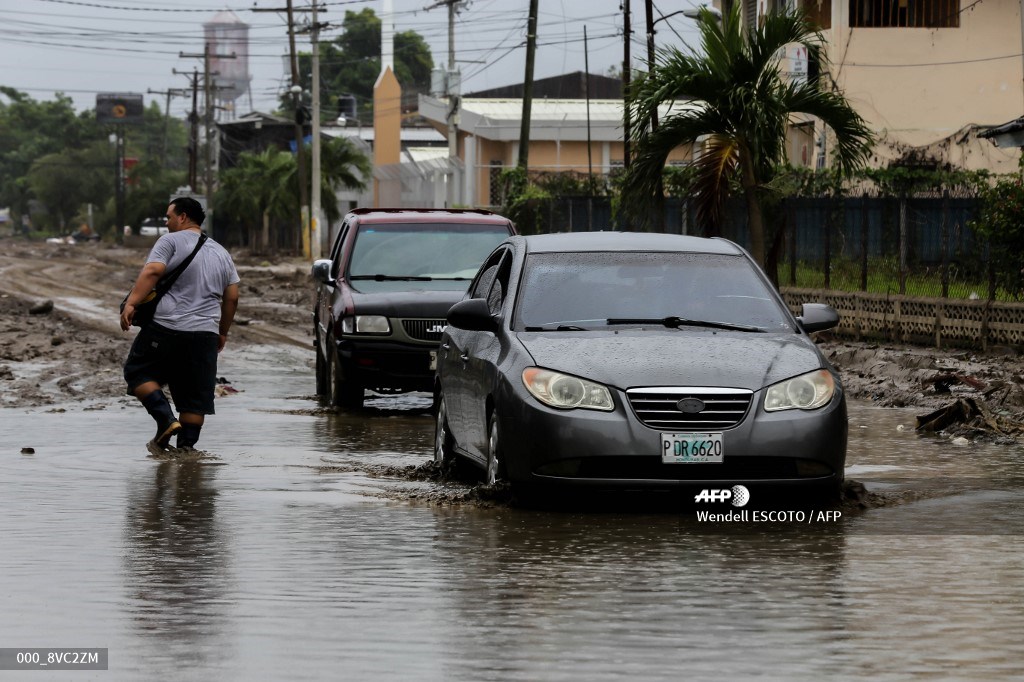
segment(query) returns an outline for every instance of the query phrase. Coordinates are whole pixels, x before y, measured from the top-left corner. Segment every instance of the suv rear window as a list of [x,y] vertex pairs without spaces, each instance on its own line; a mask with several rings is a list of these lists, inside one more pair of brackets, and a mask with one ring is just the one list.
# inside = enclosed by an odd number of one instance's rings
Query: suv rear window
[[510,234],[505,225],[433,223],[398,223],[394,224],[360,224],[349,265],[349,278],[391,277],[427,278],[431,280],[466,281],[471,280],[488,254]]

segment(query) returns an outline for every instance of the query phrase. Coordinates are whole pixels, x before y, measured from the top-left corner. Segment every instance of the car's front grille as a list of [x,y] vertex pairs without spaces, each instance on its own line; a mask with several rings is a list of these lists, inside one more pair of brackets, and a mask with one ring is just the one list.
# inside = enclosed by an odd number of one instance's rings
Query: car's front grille
[[443,330],[447,324],[446,320],[442,319],[402,319],[402,325],[407,335],[411,338],[424,341],[440,341]]
[[[750,406],[753,394],[751,390],[707,387],[658,387],[627,389],[627,398],[637,417],[647,426],[665,431],[719,430],[734,427],[742,421]],[[680,402],[685,399],[695,399],[686,401],[686,411],[680,408]]]

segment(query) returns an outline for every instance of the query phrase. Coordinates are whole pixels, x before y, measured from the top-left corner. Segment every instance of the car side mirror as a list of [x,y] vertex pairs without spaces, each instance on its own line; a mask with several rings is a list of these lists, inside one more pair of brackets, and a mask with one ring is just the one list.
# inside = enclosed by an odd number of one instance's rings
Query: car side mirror
[[313,262],[311,273],[314,280],[320,283],[332,286],[335,286],[335,281],[330,275],[332,264],[332,260],[328,259],[319,259]]
[[828,304],[806,303],[802,305],[802,312],[800,316],[796,318],[802,329],[808,334],[834,328],[838,325],[840,320],[838,312]]
[[496,332],[499,324],[491,314],[486,300],[479,298],[470,298],[457,303],[448,311],[447,318],[448,323],[456,328],[473,331],[485,331]]

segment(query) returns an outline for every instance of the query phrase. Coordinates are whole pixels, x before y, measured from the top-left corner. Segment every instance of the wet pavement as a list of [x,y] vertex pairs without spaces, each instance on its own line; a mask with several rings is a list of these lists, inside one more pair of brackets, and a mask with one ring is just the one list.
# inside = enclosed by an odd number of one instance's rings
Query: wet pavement
[[914,412],[852,404],[849,475],[892,502],[830,523],[708,526],[688,511],[605,509],[528,510],[501,504],[436,504],[438,489],[465,490],[469,485],[415,480],[400,473],[428,458],[434,429],[424,396],[379,397],[362,416],[317,410],[304,349],[254,347],[225,354],[220,371],[242,392],[221,398],[199,444],[213,456],[200,461],[154,461],[142,446],[153,430],[144,411],[129,399],[0,412],[0,647],[101,647],[109,649],[108,672],[0,672],[0,679],[409,679],[450,680],[666,679],[765,676],[775,679],[912,678],[1008,679],[1019,677],[1024,653],[1024,514],[1021,503],[1024,451],[1019,446],[957,445],[913,434]]

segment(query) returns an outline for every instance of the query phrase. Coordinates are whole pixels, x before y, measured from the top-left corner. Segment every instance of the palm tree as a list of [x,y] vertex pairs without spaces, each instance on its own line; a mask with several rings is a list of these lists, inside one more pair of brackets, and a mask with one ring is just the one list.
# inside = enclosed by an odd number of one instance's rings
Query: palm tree
[[249,245],[256,253],[270,248],[270,223],[272,219],[284,219],[297,211],[297,194],[288,190],[289,181],[295,174],[296,163],[291,154],[271,148],[258,153],[242,152],[236,166],[223,172],[220,179],[221,185],[218,195],[218,205],[221,210],[238,218],[247,231]]
[[[704,54],[698,56],[684,54],[675,48],[661,51],[651,72],[637,80],[628,95],[627,105],[635,125],[631,135],[636,155],[622,185],[622,208],[641,217],[647,214],[652,198],[657,194],[667,156],[672,149],[706,139],[706,145],[695,162],[697,169],[694,191],[698,221],[710,226],[720,225],[724,200],[728,194],[730,181],[738,181],[746,200],[752,257],[763,266],[765,262],[765,230],[761,201],[785,155],[786,134],[790,116],[796,112],[815,116],[831,129],[837,139],[833,157],[838,173],[847,174],[864,163],[874,140],[863,119],[856,113],[840,93],[819,89],[819,83],[787,81],[780,75],[779,54],[784,47],[797,42],[824,60],[823,37],[800,10],[769,14],[758,28],[745,30],[740,20],[739,2],[719,21],[705,8],[698,20]],[[689,100],[689,106],[670,112],[653,132],[649,121],[660,105]]]
[[[240,155],[237,165],[221,173],[218,208],[238,219],[247,232],[249,245],[256,251],[266,251],[271,247],[270,228],[272,222],[287,220],[298,213],[298,176],[295,155],[272,148],[256,153],[247,152]],[[329,223],[340,218],[335,191],[342,186],[361,190],[365,186],[360,177],[368,177],[371,171],[368,159],[347,140],[337,137],[323,144],[321,183],[323,207]]]
[[365,188],[365,182],[361,179],[370,177],[372,171],[370,162],[366,155],[361,152],[347,139],[338,137],[328,140],[322,145],[321,176],[321,203],[328,223],[336,221],[341,217],[337,202],[336,190],[342,187],[361,190]]

